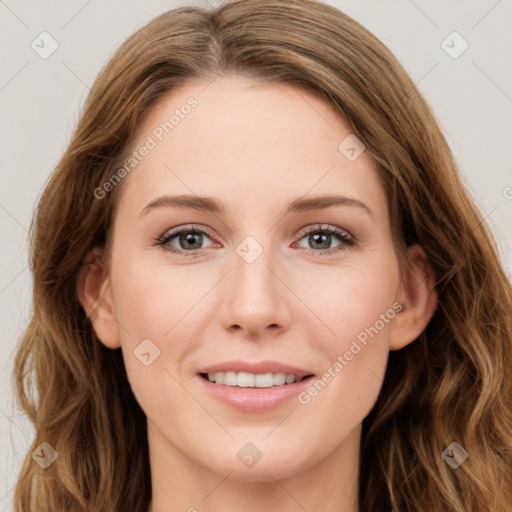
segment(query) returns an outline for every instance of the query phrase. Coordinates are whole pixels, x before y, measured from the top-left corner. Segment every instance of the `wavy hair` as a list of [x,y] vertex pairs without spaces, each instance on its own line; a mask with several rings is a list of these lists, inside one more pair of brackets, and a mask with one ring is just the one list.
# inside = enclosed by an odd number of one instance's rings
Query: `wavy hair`
[[[122,182],[101,201],[93,192],[112,176],[133,142],[143,118],[163,95],[195,79],[212,80],[221,74],[243,76],[269,83],[284,83],[319,95],[343,116],[375,162],[388,199],[393,237],[401,263],[407,264],[405,248],[418,242],[425,250],[436,277],[438,309],[423,333],[404,349],[390,352],[383,388],[374,407],[363,423],[359,493],[361,511],[509,512],[512,499],[512,289],[499,261],[496,241],[463,184],[457,164],[429,106],[397,59],[378,39],[350,17],[331,6],[315,0],[233,0],[212,9],[185,6],[161,14],[128,38],[111,57],[91,88],[67,149],[52,173],[36,208],[30,231],[30,263],[33,276],[33,311],[16,353],[14,375],[17,402],[35,426],[35,438],[21,468],[14,495],[15,511],[123,511],[146,512],[152,496],[145,416],[131,391],[120,350],[106,349],[97,338],[77,296],[77,278],[86,256],[93,247],[108,247],[112,221]],[[58,459],[44,471],[31,459],[30,452],[46,441],[58,452]],[[442,459],[441,452],[455,440],[470,454],[461,466],[454,470]]]

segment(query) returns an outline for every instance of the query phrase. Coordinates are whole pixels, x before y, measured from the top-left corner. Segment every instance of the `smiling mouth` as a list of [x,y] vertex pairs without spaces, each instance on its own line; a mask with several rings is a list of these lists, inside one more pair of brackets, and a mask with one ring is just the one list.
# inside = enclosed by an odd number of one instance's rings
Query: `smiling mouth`
[[199,374],[202,378],[214,384],[231,387],[248,388],[267,388],[290,385],[313,377],[313,374],[301,376],[279,372],[275,373],[270,373],[257,374],[245,372],[226,371],[228,372],[202,373]]

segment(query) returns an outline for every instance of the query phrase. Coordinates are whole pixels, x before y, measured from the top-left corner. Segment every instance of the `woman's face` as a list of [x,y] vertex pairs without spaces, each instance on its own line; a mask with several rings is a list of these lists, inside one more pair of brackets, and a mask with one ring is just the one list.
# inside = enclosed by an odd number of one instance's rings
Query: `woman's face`
[[343,453],[357,454],[361,423],[378,398],[390,348],[398,348],[411,341],[396,328],[404,296],[391,234],[386,198],[371,157],[361,149],[348,124],[317,96],[280,84],[264,85],[241,78],[220,77],[213,81],[190,84],[163,98],[145,119],[133,148],[137,153],[124,183],[115,219],[108,280],[103,292],[114,313],[110,329],[94,325],[101,340],[112,348],[121,346],[131,388],[147,417],[150,450],[241,480],[281,478],[312,468],[318,462]]

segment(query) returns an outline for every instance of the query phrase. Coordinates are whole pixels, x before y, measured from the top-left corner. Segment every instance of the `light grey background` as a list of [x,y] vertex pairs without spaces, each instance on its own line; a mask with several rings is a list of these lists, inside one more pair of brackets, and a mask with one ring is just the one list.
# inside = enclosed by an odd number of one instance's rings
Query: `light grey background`
[[[13,357],[17,340],[29,317],[31,297],[31,279],[27,264],[27,231],[36,201],[49,174],[67,145],[81,105],[96,75],[118,45],[135,30],[163,11],[186,4],[206,5],[206,0],[189,1],[79,0],[58,1],[0,0],[0,150],[1,166],[0,213],[1,252],[0,257],[0,316],[1,320],[0,387],[0,511],[11,510],[12,490],[20,463],[30,444],[33,432],[31,426],[14,407],[10,383]],[[512,102],[512,6],[510,0],[332,0],[328,2],[355,18],[382,40],[399,58],[431,105],[454,152],[468,187],[493,228],[499,243],[501,258],[510,277],[512,248],[512,174],[511,170]],[[30,45],[44,30],[58,42],[58,49],[46,59],[41,58]],[[456,36],[445,39],[456,30],[470,46],[455,60],[441,46],[443,41],[455,51],[464,43]]]

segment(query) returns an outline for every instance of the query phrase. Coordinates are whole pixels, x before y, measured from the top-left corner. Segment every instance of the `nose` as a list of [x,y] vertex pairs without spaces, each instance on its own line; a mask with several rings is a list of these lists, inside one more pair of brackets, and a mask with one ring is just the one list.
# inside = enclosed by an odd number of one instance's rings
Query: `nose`
[[225,282],[221,293],[225,297],[222,301],[220,309],[220,317],[223,327],[231,331],[242,331],[248,339],[261,339],[275,336],[289,328],[291,317],[290,305],[293,295],[286,286],[284,273],[269,251],[265,250],[256,260],[249,263],[233,251],[233,268]]

